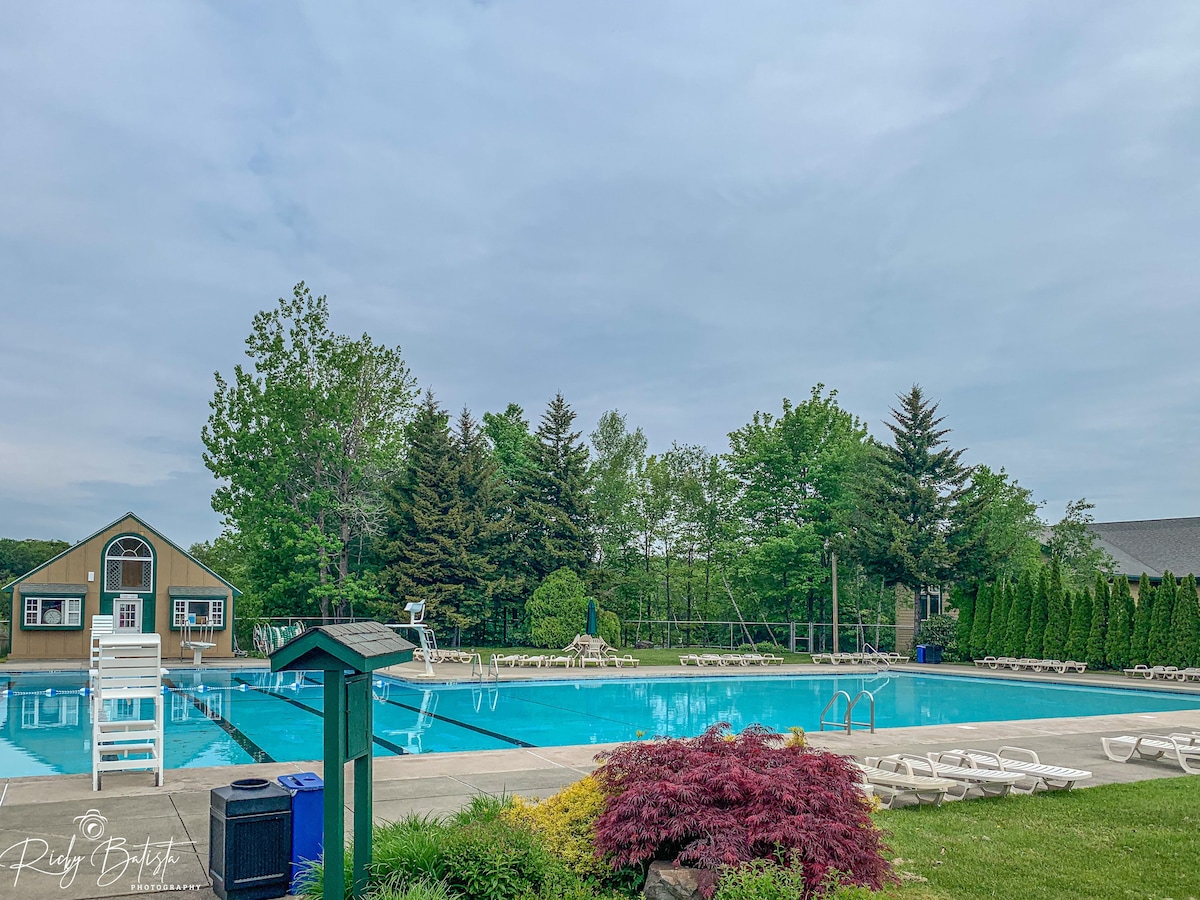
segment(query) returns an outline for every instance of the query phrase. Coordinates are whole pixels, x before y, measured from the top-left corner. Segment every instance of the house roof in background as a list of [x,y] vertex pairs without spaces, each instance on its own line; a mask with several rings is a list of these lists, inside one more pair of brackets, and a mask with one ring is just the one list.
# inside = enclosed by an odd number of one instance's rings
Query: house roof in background
[[1117,562],[1117,572],[1135,578],[1144,573],[1155,580],[1168,570],[1177,577],[1189,574],[1200,574],[1200,517],[1095,523],[1089,526],[1096,535],[1100,545],[1110,553]]

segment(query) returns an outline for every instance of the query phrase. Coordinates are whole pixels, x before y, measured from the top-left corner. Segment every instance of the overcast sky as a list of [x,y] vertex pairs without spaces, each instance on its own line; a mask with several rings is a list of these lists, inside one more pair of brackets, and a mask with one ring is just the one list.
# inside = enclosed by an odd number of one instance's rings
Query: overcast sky
[[5,2],[0,7],[0,297],[0,536],[79,539],[131,508],[184,545],[219,532],[199,438],[216,372],[241,362],[251,317],[301,280],[329,297],[334,329],[400,346],[417,379],[451,409],[496,410],[517,401],[534,419],[560,389],[589,433],[604,409],[619,408],[659,451],[676,441],[725,450],[727,432],[824,382],[879,435],[896,395],[918,381],[936,400],[970,461],[1005,467],[1058,517],[1066,500],[1087,496],[1102,520],[1200,515],[1200,364],[1200,4],[1073,2],[565,2],[194,3]]

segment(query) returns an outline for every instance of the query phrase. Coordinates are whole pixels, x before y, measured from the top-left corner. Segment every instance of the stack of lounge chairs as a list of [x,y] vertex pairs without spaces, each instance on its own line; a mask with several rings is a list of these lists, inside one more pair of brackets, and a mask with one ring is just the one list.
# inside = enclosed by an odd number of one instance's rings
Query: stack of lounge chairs
[[909,662],[910,657],[893,652],[853,652],[849,653],[817,653],[811,654],[812,662],[816,664],[827,663],[835,665],[842,664],[903,664]]
[[1068,660],[1024,658],[985,656],[984,658],[974,660],[976,667],[987,667],[995,670],[1006,668],[1016,671],[1027,670],[1038,672],[1055,672],[1059,674],[1065,674],[1069,672],[1084,673],[1087,668],[1087,663]]
[[721,667],[728,666],[744,666],[757,665],[761,666],[780,665],[784,664],[784,658],[773,654],[748,653],[740,654],[711,654],[688,654],[679,656],[680,665],[715,666]]
[[859,767],[865,785],[888,807],[898,800],[914,800],[919,803],[940,804],[946,796],[964,800],[973,793],[995,797],[1006,796],[1012,791],[1030,793],[1039,790],[1070,790],[1077,782],[1092,777],[1089,771],[1042,763],[1034,751],[1012,747],[1002,747],[996,752],[970,749],[935,752],[923,756],[903,753],[868,759]]
[[1127,677],[1143,677],[1149,680],[1157,679],[1200,682],[1200,668],[1196,667],[1180,668],[1173,666],[1149,666],[1140,664],[1130,668],[1123,669],[1124,673]]

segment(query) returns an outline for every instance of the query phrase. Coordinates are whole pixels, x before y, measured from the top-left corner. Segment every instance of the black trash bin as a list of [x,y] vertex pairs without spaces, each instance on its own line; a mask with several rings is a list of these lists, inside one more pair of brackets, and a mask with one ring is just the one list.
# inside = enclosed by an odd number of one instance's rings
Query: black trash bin
[[243,779],[226,786],[213,789],[210,794],[210,856],[209,867],[215,893],[223,900],[263,900],[287,896],[291,874],[292,800],[290,792],[281,786],[265,779]]
[[925,661],[931,664],[938,664],[942,663],[942,654],[943,648],[939,645],[930,645],[926,646]]

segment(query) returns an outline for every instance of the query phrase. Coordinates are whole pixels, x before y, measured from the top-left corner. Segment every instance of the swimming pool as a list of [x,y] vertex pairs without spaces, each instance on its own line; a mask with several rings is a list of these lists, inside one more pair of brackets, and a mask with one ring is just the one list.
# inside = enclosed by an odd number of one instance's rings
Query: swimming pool
[[[882,673],[878,675],[830,675],[601,679],[502,683],[498,686],[416,685],[385,678],[375,679],[375,755],[618,742],[644,735],[693,736],[715,722],[729,721],[735,730],[757,722],[783,732],[792,725],[815,731],[822,708],[835,691],[871,690],[876,697],[876,727],[1200,709],[1200,695],[941,675]],[[165,702],[167,767],[172,768],[313,759],[321,754],[323,690],[320,673],[271,673],[261,670],[173,670]],[[0,777],[90,772],[90,710],[81,673],[0,674],[0,758]],[[133,718],[143,714],[133,707],[109,711],[112,716]]]

